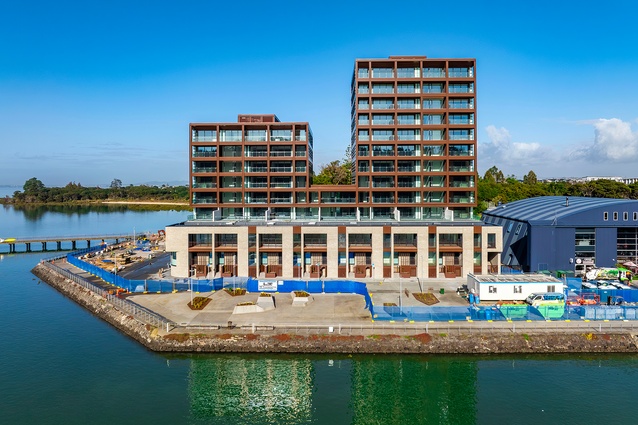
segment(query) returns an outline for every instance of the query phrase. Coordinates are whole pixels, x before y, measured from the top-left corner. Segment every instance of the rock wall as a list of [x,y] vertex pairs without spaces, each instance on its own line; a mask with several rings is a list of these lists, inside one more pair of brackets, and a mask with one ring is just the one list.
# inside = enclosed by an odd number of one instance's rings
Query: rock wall
[[306,336],[269,331],[252,334],[238,329],[224,329],[204,334],[178,333],[174,331],[166,333],[146,324],[119,310],[102,297],[70,281],[40,263],[31,271],[38,277],[80,305],[153,351],[166,352],[229,352],[272,353],[353,353],[393,354],[402,353],[463,354],[548,353],[638,352],[637,340],[629,333],[602,334],[584,333],[520,333],[466,334],[454,335],[442,334],[380,335],[352,336],[331,334]]

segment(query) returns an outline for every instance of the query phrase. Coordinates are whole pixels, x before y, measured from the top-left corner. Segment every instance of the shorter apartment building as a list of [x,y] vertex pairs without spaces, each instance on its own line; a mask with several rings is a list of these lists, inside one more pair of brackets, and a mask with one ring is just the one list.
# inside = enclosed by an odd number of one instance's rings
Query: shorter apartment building
[[435,278],[464,276],[469,273],[478,274],[498,273],[502,248],[500,227],[483,225],[479,222],[430,223],[418,222],[307,222],[286,220],[278,221],[201,221],[193,220],[167,227],[166,250],[172,252],[172,272],[174,276],[222,277],[243,276],[270,278],[395,278],[404,277]]

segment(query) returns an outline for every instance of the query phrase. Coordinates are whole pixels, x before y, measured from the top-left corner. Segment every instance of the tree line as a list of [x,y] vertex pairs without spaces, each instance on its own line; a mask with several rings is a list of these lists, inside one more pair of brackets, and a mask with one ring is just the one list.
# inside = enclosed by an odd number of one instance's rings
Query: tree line
[[24,204],[43,203],[56,203],[119,200],[165,201],[188,202],[189,198],[189,190],[187,186],[157,186],[137,185],[123,186],[121,180],[115,178],[108,188],[82,186],[80,183],[71,182],[63,187],[47,187],[38,179],[34,177],[25,182],[23,190],[14,192],[13,197],[4,199],[4,203]]
[[512,176],[505,176],[497,167],[493,166],[485,172],[484,176],[479,178],[477,185],[478,192],[477,196],[478,200],[477,212],[481,213],[491,205],[510,202],[518,200],[541,196],[571,196],[628,199],[638,199],[638,183],[626,184],[612,180],[603,179],[584,182],[554,181],[539,181],[535,173],[531,170],[523,177],[522,181]]

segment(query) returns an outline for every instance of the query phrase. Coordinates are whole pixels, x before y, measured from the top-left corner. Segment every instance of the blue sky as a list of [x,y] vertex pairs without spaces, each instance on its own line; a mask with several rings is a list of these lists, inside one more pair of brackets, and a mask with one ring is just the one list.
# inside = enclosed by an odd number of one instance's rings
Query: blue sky
[[629,1],[542,1],[413,1],[229,2],[201,1],[22,1],[0,2],[0,184],[22,185],[28,178],[37,177],[50,187],[74,181],[86,185],[108,185],[115,177],[127,184],[188,181],[188,126],[189,122],[234,121],[239,113],[276,113],[283,121],[309,121],[315,137],[315,167],[343,157],[350,135],[350,82],[355,58],[384,57],[391,55],[425,55],[429,57],[476,57],[479,173],[495,165],[507,175],[521,176],[532,170],[541,178],[595,175],[638,177],[638,49],[635,22],[638,6]]

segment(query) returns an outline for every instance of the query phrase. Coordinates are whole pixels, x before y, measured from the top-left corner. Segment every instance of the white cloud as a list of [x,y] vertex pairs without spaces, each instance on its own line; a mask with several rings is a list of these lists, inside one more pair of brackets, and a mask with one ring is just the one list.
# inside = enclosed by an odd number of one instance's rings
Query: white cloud
[[590,162],[608,161],[612,161],[620,163],[632,162],[638,160],[638,132],[632,130],[631,123],[615,118],[610,119],[600,119],[588,122],[594,127],[594,143],[588,146],[581,146],[572,153],[576,156]]
[[590,175],[601,175],[634,177],[638,172],[629,171],[621,165],[638,161],[638,132],[632,129],[633,122],[626,122],[617,118],[599,119],[575,122],[578,124],[592,126],[594,131],[593,141],[580,143],[575,147],[555,150],[548,146],[535,142],[529,143],[513,142],[509,131],[505,127],[498,128],[492,125],[485,128],[489,141],[479,146],[479,165],[482,170],[495,165],[507,175],[511,174],[521,177],[532,169],[540,178],[555,177],[580,177]]
[[513,142],[509,132],[505,127],[498,128],[493,125],[489,125],[486,130],[490,142],[479,145],[479,162],[485,165],[490,164],[495,165],[500,168],[499,164],[507,164],[525,168],[545,162],[552,156],[551,148],[545,147],[536,142],[529,143],[517,142]]

